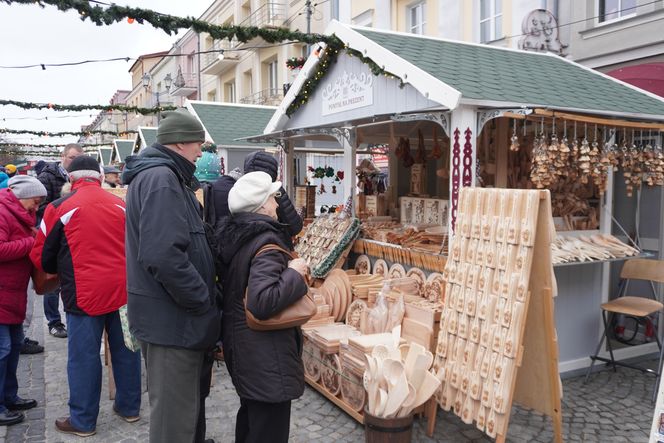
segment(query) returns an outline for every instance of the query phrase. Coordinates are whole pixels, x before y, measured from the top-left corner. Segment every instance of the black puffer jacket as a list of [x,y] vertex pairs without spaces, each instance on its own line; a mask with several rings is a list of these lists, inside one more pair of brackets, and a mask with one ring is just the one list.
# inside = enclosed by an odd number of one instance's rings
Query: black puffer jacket
[[257,319],[267,319],[298,300],[307,293],[307,285],[299,273],[288,267],[289,257],[278,251],[267,251],[254,258],[255,253],[264,245],[274,243],[287,249],[289,237],[284,225],[264,215],[253,213],[246,213],[220,219],[217,232],[222,261],[227,265],[222,280],[224,289],[223,306],[223,343],[225,360],[238,395],[244,399],[273,403],[296,399],[302,395],[304,388],[304,374],[301,356],[302,350],[302,335],[299,327],[272,331],[253,331],[247,326],[244,305],[244,291],[248,288],[247,305]]
[[[288,231],[291,236],[295,236],[300,233],[303,227],[303,220],[298,214],[283,186],[280,190],[280,196],[276,198],[279,205],[277,213],[280,222],[288,225]],[[244,168],[244,173],[259,171],[268,173],[271,177],[273,182],[276,181],[278,174],[278,162],[271,154],[261,151],[249,154],[245,157]]]
[[230,216],[230,211],[228,205],[228,195],[236,180],[232,177],[227,175],[223,175],[212,184],[214,205],[215,207],[215,212],[217,219],[223,217]]
[[39,224],[47,205],[51,202],[61,197],[61,191],[64,184],[68,182],[68,177],[62,172],[58,163],[52,162],[46,164],[36,178],[43,184],[47,191],[47,195],[43,202],[40,205],[37,212],[37,223]]

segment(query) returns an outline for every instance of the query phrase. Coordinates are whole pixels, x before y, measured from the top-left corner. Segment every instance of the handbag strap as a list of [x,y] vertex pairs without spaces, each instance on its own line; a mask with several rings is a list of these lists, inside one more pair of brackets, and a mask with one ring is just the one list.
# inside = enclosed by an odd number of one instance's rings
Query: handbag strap
[[[254,254],[254,258],[263,253],[272,250],[276,250],[281,252],[287,255],[291,259],[298,258],[298,254],[294,251],[289,251],[278,245],[273,243],[267,244],[263,246]],[[311,282],[310,275],[308,274],[304,276],[305,282],[308,286],[311,286]]]
[[265,252],[272,250],[276,250],[282,252],[287,255],[292,259],[297,258],[295,253],[287,250],[284,248],[276,244],[272,243],[271,244],[267,244],[261,247],[254,255],[254,257],[255,257]]

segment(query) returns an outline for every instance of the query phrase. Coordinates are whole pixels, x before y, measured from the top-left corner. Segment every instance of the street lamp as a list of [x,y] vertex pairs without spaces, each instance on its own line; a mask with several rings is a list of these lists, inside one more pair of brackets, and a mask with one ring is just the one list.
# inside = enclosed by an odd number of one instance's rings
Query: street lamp
[[[142,84],[147,93],[148,88],[149,88],[152,81],[152,77],[150,73],[146,72],[142,77]],[[167,93],[169,92],[172,85],[172,81],[173,81],[172,77],[169,72],[163,79],[165,88]],[[150,91],[155,96],[156,100],[156,107],[159,108],[160,106],[160,99],[161,91]],[[159,123],[161,115],[160,111],[158,111],[157,116],[157,123]]]

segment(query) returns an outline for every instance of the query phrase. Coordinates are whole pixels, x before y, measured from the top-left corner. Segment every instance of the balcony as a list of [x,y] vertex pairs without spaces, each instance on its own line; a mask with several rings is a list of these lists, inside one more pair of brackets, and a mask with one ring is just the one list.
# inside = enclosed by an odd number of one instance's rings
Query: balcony
[[[232,50],[238,47],[238,42],[235,38],[229,41],[227,39],[219,41],[215,41],[213,45],[205,51],[213,51],[203,54],[202,63],[202,73],[208,75],[217,75],[238,63],[240,59],[240,53]],[[220,57],[221,51],[224,51],[222,60]]]
[[187,97],[194,93],[198,91],[198,75],[191,73],[185,73],[183,74],[180,67],[178,67],[178,71],[172,84],[170,91],[170,96]]
[[[287,18],[286,15],[287,10],[285,2],[268,2],[257,9],[240,23],[239,26],[250,27],[256,27],[277,28],[282,26]],[[267,45],[268,43],[259,38],[255,38],[245,43],[240,43],[239,47],[244,47],[245,45],[258,46]]]
[[257,93],[250,95],[240,99],[240,103],[245,104],[263,105],[276,106],[280,104],[283,98],[283,92],[281,88],[270,88],[261,91]]

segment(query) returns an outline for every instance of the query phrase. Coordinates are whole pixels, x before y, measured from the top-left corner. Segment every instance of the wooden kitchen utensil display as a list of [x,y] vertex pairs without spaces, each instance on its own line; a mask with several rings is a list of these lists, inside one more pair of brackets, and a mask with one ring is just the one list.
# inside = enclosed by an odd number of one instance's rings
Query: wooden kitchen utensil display
[[551,260],[551,243],[556,234],[552,226],[550,195],[548,191],[500,189],[464,188],[461,193],[457,227],[444,273],[446,299],[441,319],[434,367],[443,384],[437,394],[438,404],[446,411],[452,410],[466,423],[476,423],[476,427],[500,443],[505,441],[513,401],[552,417],[555,441],[562,442],[561,384],[558,369],[558,353],[553,304],[555,285]]

